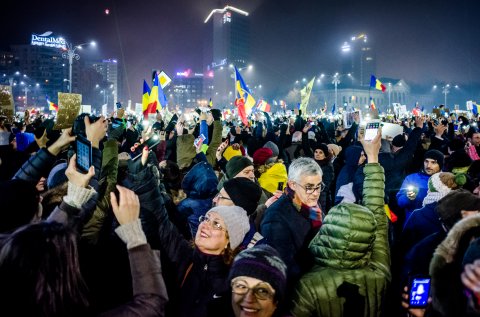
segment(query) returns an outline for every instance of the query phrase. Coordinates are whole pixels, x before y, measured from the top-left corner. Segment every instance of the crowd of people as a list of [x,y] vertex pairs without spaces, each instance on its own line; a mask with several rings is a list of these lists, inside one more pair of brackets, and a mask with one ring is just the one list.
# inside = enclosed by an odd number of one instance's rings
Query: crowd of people
[[[233,116],[226,118],[218,108],[199,109],[186,114],[163,111],[150,118],[139,118],[121,108],[108,117],[82,113],[68,129],[54,130],[55,119],[39,113],[14,119],[0,117],[0,308],[2,316],[262,316],[317,316],[334,317],[373,316],[480,316],[480,131],[476,117],[424,114],[381,117],[378,121],[400,125],[404,132],[392,137],[378,129],[374,138],[367,140],[363,120],[357,112],[350,127],[340,118],[319,115],[255,112],[247,126]],[[88,170],[80,167],[76,141],[79,137],[92,146]],[[431,283],[411,293],[413,277],[424,277]],[[417,296],[426,302],[414,304]]]

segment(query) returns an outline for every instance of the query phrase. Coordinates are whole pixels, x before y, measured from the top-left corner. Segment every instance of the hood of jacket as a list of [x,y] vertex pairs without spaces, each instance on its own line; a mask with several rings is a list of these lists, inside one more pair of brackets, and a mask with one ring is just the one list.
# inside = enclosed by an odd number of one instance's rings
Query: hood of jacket
[[310,252],[314,255],[316,264],[326,267],[353,269],[363,267],[369,263],[376,232],[377,224],[373,214],[368,208],[354,203],[341,203],[331,209],[325,218],[319,231],[309,245]]
[[186,194],[188,198],[201,199],[210,198],[216,195],[217,191],[218,180],[214,171],[210,164],[203,162],[199,162],[186,174],[182,182],[182,188]]
[[283,183],[285,187],[288,177],[286,168],[283,163],[275,163],[263,173],[261,175],[258,179],[258,181],[261,187],[271,193],[273,193],[277,190],[279,181]]

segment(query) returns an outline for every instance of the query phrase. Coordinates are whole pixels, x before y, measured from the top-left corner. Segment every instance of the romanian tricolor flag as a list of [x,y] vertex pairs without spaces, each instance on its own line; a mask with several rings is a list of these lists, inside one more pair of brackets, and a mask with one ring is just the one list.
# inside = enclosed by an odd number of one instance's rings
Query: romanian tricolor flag
[[[150,104],[149,99],[150,101],[150,92],[151,92],[150,88],[145,80],[144,81],[143,89],[142,104],[142,110],[145,118],[149,117],[148,116],[148,113],[152,113],[151,110],[152,109],[149,109]],[[153,110],[153,113],[155,113],[155,110]]]
[[46,99],[49,106],[49,110],[51,111],[53,110],[58,112],[58,105],[57,105],[54,103],[50,101],[48,96],[46,96]]
[[376,106],[372,97],[370,97],[370,109],[372,110],[376,110]]
[[370,87],[374,88],[383,92],[385,92],[386,88],[374,75],[371,75],[371,78]]
[[257,109],[264,112],[270,112],[271,108],[270,104],[268,104],[265,100],[261,99],[258,103],[257,105]]
[[244,124],[248,126],[248,121],[247,117],[251,112],[256,103],[251,93],[240,74],[237,68],[235,66],[235,86],[236,96],[235,105],[237,106],[239,114]]
[[387,203],[386,205],[385,203],[384,208],[385,212],[389,220],[393,223],[395,223],[398,219],[398,218],[390,209]]

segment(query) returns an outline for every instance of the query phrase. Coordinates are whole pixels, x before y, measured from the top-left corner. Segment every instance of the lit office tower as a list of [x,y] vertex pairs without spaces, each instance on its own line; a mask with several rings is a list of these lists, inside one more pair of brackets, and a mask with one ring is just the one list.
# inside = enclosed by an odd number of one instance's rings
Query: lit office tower
[[340,55],[341,61],[341,70],[343,74],[351,73],[351,74],[358,85],[363,86],[369,86],[370,82],[370,75],[375,74],[376,66],[376,59],[374,50],[366,34],[360,34],[360,35],[352,37],[350,41],[345,41],[341,48],[342,54]]
[[204,54],[207,71],[213,70],[214,74],[213,87],[214,85],[212,100],[220,106],[226,106],[234,101],[234,90],[233,67],[228,67],[233,64],[238,68],[242,68],[246,66],[249,60],[249,53],[250,37],[248,13],[232,6],[227,6],[222,9],[213,9],[204,21],[207,26],[206,37],[207,41]]
[[95,62],[91,65],[98,73],[102,75],[105,87],[101,87],[105,95],[106,93],[109,98],[105,98],[105,102],[109,105],[114,105],[118,100],[119,92],[120,86],[119,88],[120,80],[119,82],[118,61],[115,59],[105,59],[99,62]]

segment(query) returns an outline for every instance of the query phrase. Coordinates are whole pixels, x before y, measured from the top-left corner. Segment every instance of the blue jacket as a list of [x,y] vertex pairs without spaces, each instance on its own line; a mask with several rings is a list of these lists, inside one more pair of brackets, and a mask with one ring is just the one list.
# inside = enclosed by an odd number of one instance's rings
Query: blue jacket
[[[407,220],[411,213],[416,209],[422,208],[423,199],[426,197],[428,189],[428,180],[431,176],[421,172],[408,175],[403,182],[400,189],[396,195],[397,199],[398,207],[405,209],[406,218]],[[414,200],[410,200],[407,196],[407,190],[408,186],[412,186],[416,188],[417,192],[417,196]]]
[[439,202],[432,202],[434,203],[427,204],[422,208],[413,211],[410,217],[407,219],[402,232],[401,241],[401,248],[406,252],[412,248],[416,244],[426,237],[437,232],[444,231],[437,212],[434,210]]
[[212,206],[212,201],[217,192],[217,187],[218,181],[211,165],[205,162],[199,162],[187,173],[182,182],[182,188],[188,197],[178,204],[177,208],[182,217],[188,220],[192,236],[194,238],[199,224],[198,218],[206,213]]

